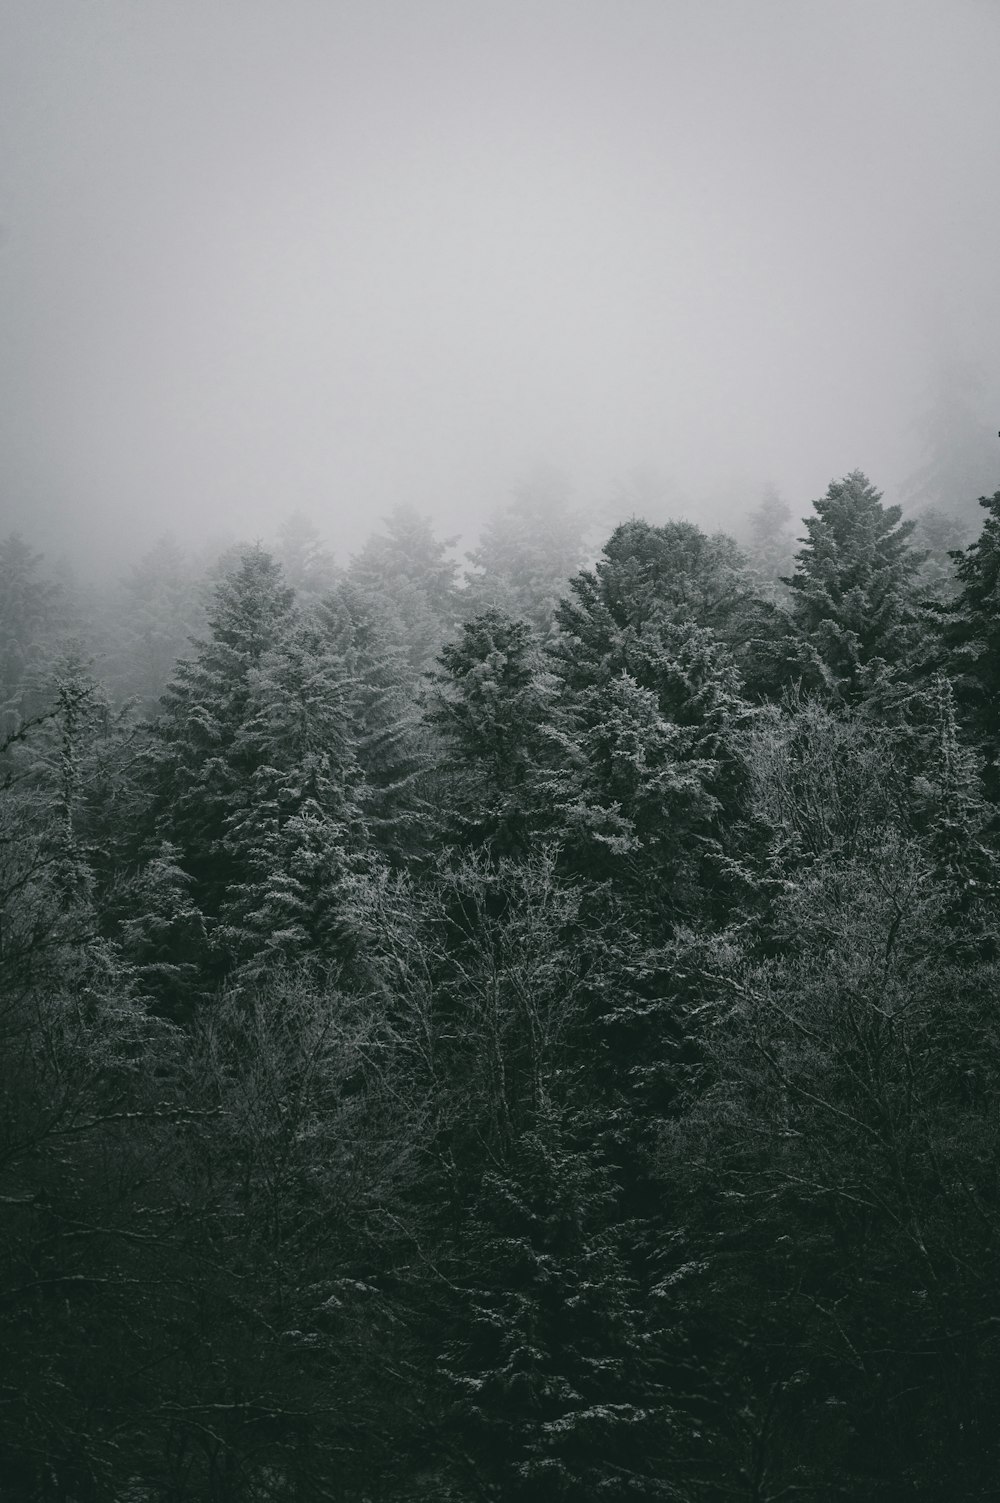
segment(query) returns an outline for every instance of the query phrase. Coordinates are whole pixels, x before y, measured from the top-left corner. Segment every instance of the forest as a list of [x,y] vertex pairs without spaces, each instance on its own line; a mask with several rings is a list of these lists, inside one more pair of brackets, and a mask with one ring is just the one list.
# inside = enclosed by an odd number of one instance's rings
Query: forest
[[740,542],[687,521],[625,518],[594,540],[568,498],[524,487],[490,519],[465,563],[420,514],[402,507],[343,565],[299,516],[276,539],[206,560],[166,537],[111,590],[97,596],[12,533],[0,546],[0,1490],[13,1503],[679,1503],[995,1499],[1000,1468],[1000,1094],[1000,492],[982,500],[966,537],[939,516],[907,517],[858,469],[831,483],[800,524],[777,494],[765,495]]

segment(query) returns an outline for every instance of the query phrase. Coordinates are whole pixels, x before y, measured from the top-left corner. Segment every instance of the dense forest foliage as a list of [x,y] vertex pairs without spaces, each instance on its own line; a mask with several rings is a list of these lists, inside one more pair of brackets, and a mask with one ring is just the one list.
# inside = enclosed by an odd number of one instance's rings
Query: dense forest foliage
[[754,513],[745,547],[686,522],[623,521],[595,555],[567,498],[524,491],[484,531],[464,579],[451,546],[404,508],[343,568],[298,518],[272,548],[237,549],[207,567],[164,540],[103,600],[52,576],[18,535],[0,546],[0,1495],[33,1503],[413,1503],[995,1498],[1000,1467],[1000,1094],[1000,490],[967,547],[904,518],[855,470],[815,502],[796,542],[789,507],[769,493]]

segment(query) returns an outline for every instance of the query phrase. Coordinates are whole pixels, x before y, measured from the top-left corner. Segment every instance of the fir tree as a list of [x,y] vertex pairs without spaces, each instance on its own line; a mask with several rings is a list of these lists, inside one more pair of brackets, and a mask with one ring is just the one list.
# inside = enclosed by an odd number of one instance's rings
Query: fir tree
[[839,481],[832,481],[825,496],[814,503],[816,515],[805,522],[806,534],[794,573],[785,581],[792,590],[791,614],[800,636],[800,660],[805,682],[850,700],[871,692],[880,681],[907,664],[923,632],[911,584],[923,561],[908,542],[916,523],[903,520],[900,506],[882,507],[881,495],[858,469]]
[[433,533],[429,520],[407,507],[399,507],[385,520],[385,532],[373,535],[349,564],[348,579],[360,589],[381,600],[383,609],[393,624],[393,640],[402,647],[414,669],[419,672],[431,667],[443,644],[453,636],[460,616],[460,594],[457,583],[457,563],[448,555],[455,539],[439,540]]
[[439,690],[429,716],[455,755],[450,798],[453,827],[464,842],[487,845],[498,854],[512,854],[526,850],[544,729],[552,698],[552,678],[543,672],[543,664],[529,624],[492,608],[465,625],[458,639],[444,648],[440,660],[444,672],[438,675]]
[[323,601],[316,614],[328,649],[341,664],[355,757],[363,778],[362,792],[366,822],[375,848],[397,869],[424,857],[431,846],[439,815],[430,795],[436,745],[419,708],[421,677],[403,646],[396,641],[393,623],[381,599],[346,579]]
[[748,553],[750,563],[766,584],[772,587],[791,569],[793,562],[793,542],[791,534],[792,510],[773,486],[769,485],[756,509],[750,514]]
[[282,568],[286,581],[295,590],[297,602],[301,605],[312,605],[319,601],[335,587],[339,572],[332,554],[324,542],[319,530],[309,517],[300,512],[295,512],[284,521],[278,531],[275,555]]
[[[672,522],[658,528],[642,521],[632,521],[615,528],[594,568],[582,571],[570,582],[570,592],[557,609],[557,623],[563,636],[552,644],[552,652],[567,682],[580,686],[612,673],[627,672],[642,686],[657,691],[655,663],[660,655],[658,635],[685,624],[711,633],[721,656],[750,676],[749,690],[756,695],[770,689],[780,671],[785,630],[775,606],[759,597],[744,567],[743,557],[734,541],[723,533],[710,537],[691,523]],[[737,675],[730,669],[729,678],[734,686]]]
[[944,617],[945,666],[954,680],[961,713],[987,764],[987,789],[994,802],[1000,797],[1000,653],[1000,490],[990,498],[981,498],[980,504],[988,513],[979,538],[962,553],[954,553],[959,593]]
[[282,582],[280,568],[261,549],[245,554],[238,568],[221,582],[209,614],[210,635],[198,645],[195,657],[181,662],[163,700],[146,755],[145,779],[149,797],[146,825],[147,859],[155,860],[164,840],[174,849],[180,870],[193,880],[192,898],[210,931],[226,903],[231,888],[245,877],[238,853],[228,838],[232,820],[246,804],[252,779],[266,758],[262,747],[242,734],[257,708],[253,695],[254,676],[269,652],[275,650],[292,624],[292,592]]
[[315,960],[329,966],[349,957],[354,945],[351,918],[353,881],[366,871],[367,834],[361,807],[361,777],[354,754],[346,705],[349,688],[317,629],[303,624],[288,630],[251,675],[243,722],[233,738],[232,757],[236,765],[251,769],[228,814],[221,844],[236,876],[221,905],[215,939],[250,974],[278,961]]
[[18,533],[12,533],[0,542],[0,710],[13,724],[19,716],[38,712],[42,703],[37,694],[30,693],[30,680],[39,681],[51,666],[55,635],[58,624],[59,591],[57,585],[38,574],[43,555],[33,553]]
[[557,475],[542,474],[518,487],[510,504],[488,520],[476,548],[467,555],[477,571],[468,581],[469,606],[479,614],[489,608],[502,610],[513,617],[527,619],[543,636],[551,629],[554,612],[572,577],[582,565],[586,554],[584,516],[570,506],[569,485]]
[[179,659],[187,652],[192,638],[204,628],[205,618],[197,582],[190,561],[173,538],[164,535],[123,580],[119,606],[111,631],[110,683],[120,697],[135,697],[147,713],[153,712],[157,700],[164,691]]

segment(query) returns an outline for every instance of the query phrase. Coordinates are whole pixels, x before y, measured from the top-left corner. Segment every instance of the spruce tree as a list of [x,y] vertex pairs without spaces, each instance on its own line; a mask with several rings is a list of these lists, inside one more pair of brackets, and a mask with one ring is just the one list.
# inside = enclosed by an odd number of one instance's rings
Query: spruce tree
[[[184,945],[203,932],[202,985],[209,988],[237,968],[245,976],[279,960],[316,960],[328,965],[344,958],[352,949],[349,890],[364,865],[366,838],[341,664],[331,655],[319,630],[300,622],[278,566],[264,552],[255,549],[220,586],[209,617],[211,633],[192,660],[182,663],[164,699],[147,754],[147,859],[157,865],[161,881],[145,878],[145,889],[167,899],[173,915],[183,890]],[[143,965],[170,915],[163,913],[144,938],[133,925],[128,932]]]
[[1000,583],[1000,489],[991,498],[981,497],[980,504],[987,513],[981,534],[964,552],[954,552],[959,593],[944,617],[945,668],[954,681],[961,713],[975,742],[987,761],[987,792],[995,802],[1000,796]]
[[923,560],[909,542],[916,523],[903,520],[900,506],[883,507],[880,494],[859,469],[838,481],[831,481],[825,496],[814,502],[816,515],[805,521],[806,532],[793,575],[785,580],[792,590],[791,614],[799,635],[800,666],[804,682],[849,701],[872,692],[876,686],[908,663],[924,631],[911,584]]
[[16,531],[0,541],[0,714],[4,714],[10,728],[20,715],[29,715],[41,709],[42,699],[30,689],[52,665],[54,638],[58,626],[59,590],[57,585],[39,574],[42,555],[34,553]]
[[372,535],[352,561],[346,574],[350,582],[380,601],[385,615],[392,625],[394,642],[404,650],[413,668],[419,672],[429,669],[443,644],[453,636],[459,620],[461,602],[457,582],[457,563],[448,555],[455,539],[437,539],[428,520],[408,507],[399,507],[385,521],[385,532]]
[[365,818],[373,845],[393,868],[403,868],[426,857],[432,845],[440,811],[431,799],[436,741],[422,715],[419,700],[423,678],[396,637],[388,602],[346,579],[321,603],[316,613],[327,650],[340,662],[346,694],[345,707],[350,722],[354,754],[363,779],[362,790]]
[[571,579],[585,559],[585,518],[570,505],[569,484],[557,475],[541,474],[519,486],[508,506],[489,517],[476,547],[467,555],[477,571],[469,577],[468,594],[471,608],[480,613],[493,607],[529,621],[543,636],[551,630],[555,610]]
[[354,881],[366,871],[367,834],[361,806],[361,778],[351,740],[347,703],[348,691],[339,663],[326,649],[321,633],[307,624],[295,624],[263,658],[251,676],[245,716],[233,740],[232,753],[236,764],[251,769],[226,819],[222,846],[237,875],[220,907],[216,941],[250,975],[273,963],[314,960],[328,966],[348,958],[355,945],[351,917]]
[[553,698],[553,681],[544,666],[529,624],[492,608],[465,625],[456,641],[445,646],[439,660],[444,671],[437,676],[439,689],[431,704],[429,720],[440,732],[451,751],[448,785],[453,834],[463,843],[489,846],[497,855],[523,853],[529,842],[537,779],[544,743],[544,728]]
[[111,626],[112,643],[109,667],[109,683],[120,698],[135,697],[145,713],[153,713],[160,695],[164,692],[179,659],[188,651],[191,639],[205,627],[204,611],[192,563],[182,549],[170,535],[160,538],[123,580],[118,605]]
[[765,584],[774,588],[793,564],[793,548],[791,531],[792,511],[773,486],[769,485],[756,509],[750,514],[748,553],[750,562]]
[[737,544],[725,534],[708,535],[692,523],[672,522],[659,527],[636,519],[615,528],[593,569],[582,570],[570,583],[570,590],[555,614],[562,635],[552,643],[552,653],[567,681],[581,687],[611,673],[627,672],[642,686],[657,691],[655,664],[660,655],[658,636],[675,628],[693,626],[712,635],[722,655],[739,671],[751,696],[770,692],[781,678],[786,628],[774,604],[760,598]]

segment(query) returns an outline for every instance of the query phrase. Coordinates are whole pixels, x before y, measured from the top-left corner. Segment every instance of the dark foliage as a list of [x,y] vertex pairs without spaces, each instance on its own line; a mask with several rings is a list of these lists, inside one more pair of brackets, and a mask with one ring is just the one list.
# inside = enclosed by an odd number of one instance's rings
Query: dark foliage
[[446,547],[415,514],[400,510],[341,577],[306,522],[285,529],[284,564],[251,549],[216,579],[202,635],[173,663],[202,588],[172,545],[145,560],[119,602],[107,690],[64,631],[58,599],[20,539],[6,542],[0,811],[0,1495],[20,1503],[549,1503],[983,1499],[996,1495],[1000,1361],[994,1274],[1000,1228],[1000,1129],[996,1108],[1000,910],[997,822],[1000,495],[926,610],[908,523],[855,471],[817,503],[785,599],[773,578],[786,542],[780,501],[759,511],[749,568],[733,541],[685,523],[624,523],[554,605],[556,582],[578,564],[579,526],[558,494],[536,539],[521,502],[491,525],[464,597]]

